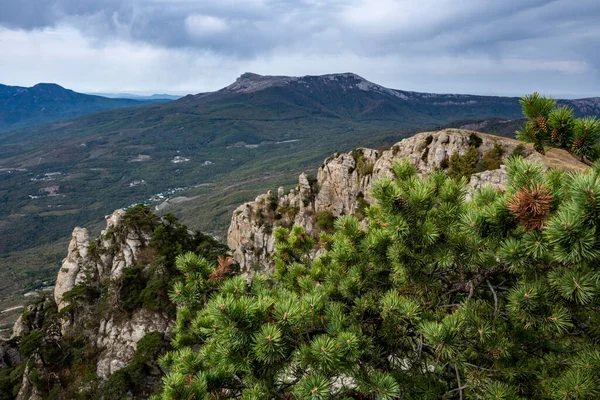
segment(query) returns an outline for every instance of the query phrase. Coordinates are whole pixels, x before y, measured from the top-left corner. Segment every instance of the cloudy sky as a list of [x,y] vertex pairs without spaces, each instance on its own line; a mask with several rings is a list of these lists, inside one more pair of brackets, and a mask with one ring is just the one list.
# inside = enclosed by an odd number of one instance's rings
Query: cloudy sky
[[218,89],[230,83],[244,71],[275,75],[312,75],[339,72],[354,72],[370,80],[388,87],[415,91],[516,95],[535,91],[565,97],[600,96],[600,0],[193,0],[0,0],[0,83],[27,86],[40,82],[55,82],[81,92],[194,93]]

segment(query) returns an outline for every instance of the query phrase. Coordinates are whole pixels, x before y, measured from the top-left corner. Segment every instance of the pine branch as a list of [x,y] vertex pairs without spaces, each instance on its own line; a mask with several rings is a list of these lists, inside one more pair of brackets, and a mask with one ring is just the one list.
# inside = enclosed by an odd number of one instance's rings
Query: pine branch
[[462,400],[463,400],[463,389],[465,388],[467,388],[462,386],[461,380],[458,368],[456,364],[454,364],[454,367],[456,375],[458,386],[456,389],[450,391],[459,391],[459,399]]
[[489,269],[483,269],[477,274],[467,281],[463,282],[454,283],[450,288],[445,294],[450,295],[461,292],[470,294],[474,292],[478,287],[491,277],[499,275],[507,271],[508,267],[504,264],[499,264]]
[[489,280],[486,280],[487,283],[493,295],[494,299],[494,310],[496,314],[498,311],[498,300],[497,295],[494,289]]

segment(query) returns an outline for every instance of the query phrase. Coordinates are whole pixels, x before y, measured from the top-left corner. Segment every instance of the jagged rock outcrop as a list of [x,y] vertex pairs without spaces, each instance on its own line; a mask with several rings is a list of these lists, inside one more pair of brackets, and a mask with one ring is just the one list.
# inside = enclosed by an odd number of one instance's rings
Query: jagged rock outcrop
[[22,363],[23,361],[18,351],[17,345],[12,341],[0,340],[0,368],[5,368],[14,366]]
[[[67,313],[54,314],[53,318],[56,326],[53,341],[59,343],[62,337],[72,337],[75,331],[84,331],[78,337],[83,337],[95,351],[96,374],[101,381],[107,379],[118,370],[128,365],[134,359],[137,343],[149,332],[157,332],[168,336],[173,323],[173,316],[161,311],[150,311],[139,307],[129,312],[123,310],[120,305],[125,300],[120,298],[121,278],[127,268],[148,263],[148,259],[142,260],[151,238],[152,231],[134,226],[127,226],[124,221],[125,211],[118,210],[106,219],[107,227],[96,240],[92,240],[87,230],[83,228],[74,228],[67,255],[58,274],[54,294],[54,303],[50,297],[28,306],[13,328],[13,337],[24,337],[34,330],[44,331],[46,341],[49,333],[44,323],[50,303],[59,312],[70,306]],[[98,295],[89,303],[79,300],[73,301],[64,296],[80,284],[89,288]],[[38,394],[29,376],[31,372],[29,366],[24,374],[22,387],[18,399],[36,398]],[[47,362],[38,360],[39,356],[34,356],[31,364],[37,370],[36,374],[45,374]],[[101,301],[104,305],[103,311],[96,310]]]
[[[227,253],[227,248],[209,235],[191,231],[170,213],[159,219],[148,206],[136,205],[126,211],[118,210],[106,219],[106,228],[95,239],[83,228],[74,228],[66,257],[58,274],[54,295],[42,291],[25,310],[14,327],[11,343],[18,343],[26,364],[14,368],[19,368],[12,381],[5,384],[14,394],[20,388],[18,399],[41,398],[125,398],[136,400],[150,397],[165,372],[159,364],[159,357],[169,349],[171,327],[175,324],[176,308],[169,298],[169,293],[175,280],[183,276],[176,266],[176,258],[179,254],[193,251],[205,258],[213,260]],[[0,350],[0,357],[7,353]]]
[[119,321],[113,316],[102,320],[99,328],[96,344],[99,347],[104,349],[102,356],[98,361],[96,371],[99,378],[106,379],[116,371],[126,366],[134,357],[137,343],[149,332],[169,332],[174,320],[165,314],[152,312],[142,309],[138,309],[130,317],[124,321]]
[[[325,212],[337,216],[355,214],[374,201],[370,193],[373,182],[380,178],[392,175],[391,169],[395,161],[405,159],[414,164],[421,175],[426,175],[437,169],[446,167],[449,159],[453,154],[464,155],[475,139],[477,155],[480,159],[497,144],[503,147],[502,160],[509,156],[520,145],[524,145],[525,156],[549,167],[573,170],[585,168],[583,164],[563,150],[551,149],[544,155],[534,152],[531,145],[525,145],[517,140],[458,129],[449,129],[436,132],[424,132],[398,142],[388,150],[380,151],[362,148],[351,153],[337,154],[327,159],[318,170],[316,180],[311,182],[305,174],[300,175],[298,186],[285,195],[281,187],[275,197],[271,192],[257,197],[254,201],[242,205],[234,211],[229,229],[227,242],[233,253],[234,258],[246,273],[256,269],[269,270],[275,241],[272,232],[273,226],[289,226],[296,224],[303,226],[307,232],[314,232],[319,212]],[[502,188],[507,180],[505,170],[502,166],[498,169],[479,172],[472,175],[468,187],[470,193],[487,184]]]
[[28,305],[25,309],[23,314],[21,314],[13,326],[13,332],[12,337],[21,337],[28,334],[35,329],[39,329],[42,327],[44,320],[44,309],[48,307],[51,300],[47,298],[43,298],[42,300]]
[[[58,275],[55,293],[55,300],[59,310],[65,306],[61,295],[84,280],[103,281],[109,285],[120,278],[124,269],[134,265],[140,252],[150,241],[152,232],[142,231],[125,227],[122,222],[124,211],[118,210],[106,219],[107,224],[106,229],[102,231],[93,254],[89,251],[90,242],[87,230],[80,228],[75,228],[69,248],[69,252]],[[152,312],[141,309],[135,311],[131,316],[123,317],[120,311],[118,316],[112,313],[103,316],[100,320],[99,327],[94,336],[90,337],[90,341],[95,343],[101,351],[97,363],[97,375],[104,380],[131,361],[135,352],[137,342],[147,333],[155,331],[163,333],[168,332],[173,322],[166,314],[159,312]],[[67,327],[71,324],[78,325],[78,320],[65,323]],[[117,301],[112,298],[109,303]]]
[[81,270],[82,266],[87,265],[88,251],[90,243],[88,231],[84,228],[76,227],[72,234],[72,238],[69,245],[67,257],[63,261],[61,268],[57,276],[54,292],[54,297],[59,310],[63,308],[62,296],[83,279],[83,274]]
[[89,234],[85,228],[76,227],[73,232],[71,241],[68,248],[68,253],[57,276],[54,295],[59,311],[65,306],[62,300],[63,294],[86,279],[99,280],[107,278],[112,279],[117,279],[121,276],[123,269],[132,266],[140,249],[147,245],[150,239],[151,232],[141,232],[137,230],[125,230],[118,235],[114,234],[119,230],[124,213],[124,210],[117,210],[107,218],[107,228],[101,232],[101,240],[99,244],[95,244],[97,250],[94,255],[89,254],[90,242]]

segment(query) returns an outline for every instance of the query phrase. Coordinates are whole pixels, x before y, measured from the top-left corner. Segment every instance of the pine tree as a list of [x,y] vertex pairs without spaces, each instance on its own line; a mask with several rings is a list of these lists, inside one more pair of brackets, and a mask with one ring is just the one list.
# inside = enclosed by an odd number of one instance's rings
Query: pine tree
[[582,157],[586,157],[590,159],[596,159],[598,156],[597,145],[600,138],[600,121],[595,117],[585,117],[574,121],[573,128],[573,138],[571,150],[574,154]]
[[526,142],[533,143],[535,151],[545,154],[544,146],[548,146],[566,149],[584,161],[595,160],[600,156],[600,121],[595,117],[587,117],[575,119],[573,108],[566,106],[556,107],[556,100],[549,97],[542,96],[535,91],[533,94],[522,97],[520,103],[527,121],[524,127],[516,133],[517,138]]
[[[520,157],[511,157],[507,163],[509,182],[505,191],[484,187],[467,202],[465,195],[466,180],[452,180],[442,171],[423,179],[416,176],[414,166],[400,162],[393,167],[394,177],[376,181],[372,193],[378,203],[366,209],[367,227],[351,216],[336,218],[334,234],[322,233],[318,244],[299,227],[276,230],[275,272],[271,275],[256,274],[249,282],[243,277],[212,272],[223,270],[192,254],[178,257],[177,266],[186,278],[175,284],[171,296],[178,305],[178,317],[174,335],[175,350],[161,359],[168,372],[159,398],[164,399],[440,399],[598,399],[600,392],[600,162],[587,172],[572,174],[549,171]],[[309,257],[318,245],[321,249],[315,259]]]
[[543,152],[543,146],[551,141],[551,131],[549,123],[550,115],[556,106],[556,101],[551,98],[543,96],[536,92],[531,95],[524,96],[519,100],[524,114],[528,121],[523,130],[517,132],[517,137],[521,140],[534,143],[534,148],[538,151]]

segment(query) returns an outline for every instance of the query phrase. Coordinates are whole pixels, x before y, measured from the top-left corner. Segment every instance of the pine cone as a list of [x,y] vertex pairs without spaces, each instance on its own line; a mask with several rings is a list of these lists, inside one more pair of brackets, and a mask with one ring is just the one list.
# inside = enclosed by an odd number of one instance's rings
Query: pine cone
[[534,145],[534,149],[539,153],[543,155],[545,155],[544,145],[543,147],[543,145],[539,143],[535,143]]
[[584,145],[584,139],[580,138],[576,138],[573,143],[572,148],[573,151],[578,149]]
[[555,143],[559,143],[560,137],[560,133],[558,129],[556,128],[554,128],[552,132],[552,142]]
[[537,124],[540,130],[546,133],[548,132],[548,123],[546,117],[542,116],[538,116],[536,119]]

